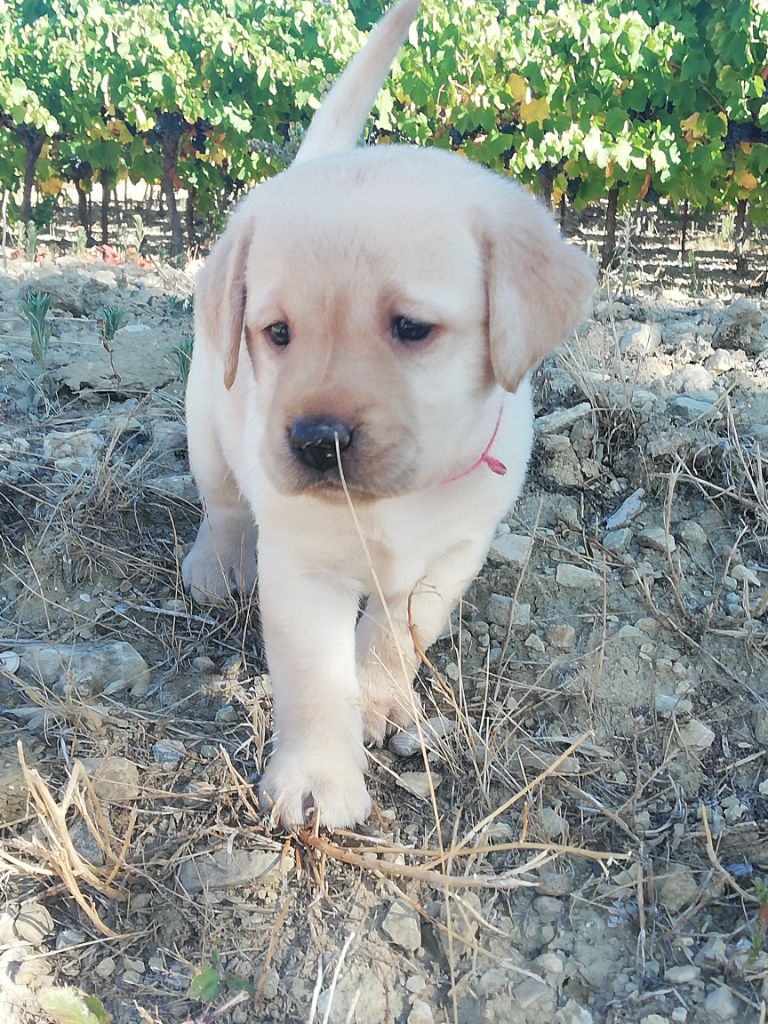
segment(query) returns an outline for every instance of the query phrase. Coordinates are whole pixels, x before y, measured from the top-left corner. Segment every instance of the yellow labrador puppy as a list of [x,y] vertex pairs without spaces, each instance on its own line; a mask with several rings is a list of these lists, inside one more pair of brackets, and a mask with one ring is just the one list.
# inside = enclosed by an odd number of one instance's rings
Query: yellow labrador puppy
[[400,146],[355,148],[365,119],[419,2],[402,0],[380,22],[316,115],[293,167],[254,190],[235,211],[199,277],[196,294],[196,339],[186,398],[191,465],[202,496],[205,514],[194,546],[182,565],[184,582],[198,600],[221,598],[231,585],[248,590],[258,574],[263,633],[274,692],[275,746],[260,786],[274,822],[297,826],[314,810],[323,826],[348,826],[367,817],[371,806],[364,779],[365,743],[381,744],[389,730],[412,722],[420,710],[411,686],[419,656],[443,630],[453,606],[482,564],[496,525],[521,492],[532,442],[532,403],[527,373],[584,316],[593,286],[593,264],[563,242],[548,212],[517,185],[448,152]]

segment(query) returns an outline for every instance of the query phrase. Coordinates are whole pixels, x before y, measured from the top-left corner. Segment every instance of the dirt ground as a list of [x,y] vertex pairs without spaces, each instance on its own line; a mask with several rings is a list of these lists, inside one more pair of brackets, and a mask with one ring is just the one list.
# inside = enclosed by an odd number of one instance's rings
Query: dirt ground
[[[405,735],[371,757],[370,782],[377,813],[360,834],[271,834],[254,793],[270,728],[270,691],[251,597],[214,610],[192,606],[181,589],[179,565],[200,513],[187,465],[178,346],[191,336],[190,273],[60,257],[33,265],[13,258],[0,271],[0,1017],[3,1024],[57,1021],[167,1024],[174,1022],[649,1024],[765,1021],[768,1004],[768,845],[767,573],[768,309],[761,297],[740,297],[709,251],[679,264],[667,245],[668,274],[649,274],[663,245],[638,255],[630,245],[597,297],[594,316],[537,375],[538,436],[526,494],[498,532],[489,560],[422,674],[421,691],[435,721],[425,744]],[[52,295],[53,335],[45,374],[35,367],[18,299],[40,289]],[[128,314],[108,353],[100,342],[97,320],[105,304]]]

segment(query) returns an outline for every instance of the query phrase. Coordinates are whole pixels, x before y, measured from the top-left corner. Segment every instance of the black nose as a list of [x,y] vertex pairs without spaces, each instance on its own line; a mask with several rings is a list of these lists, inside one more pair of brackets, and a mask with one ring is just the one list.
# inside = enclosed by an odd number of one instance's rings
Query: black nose
[[316,470],[323,471],[335,468],[337,464],[336,444],[337,438],[339,451],[344,452],[352,444],[353,429],[348,425],[338,420],[324,417],[308,417],[295,421],[289,432],[289,443],[297,458],[306,465]]

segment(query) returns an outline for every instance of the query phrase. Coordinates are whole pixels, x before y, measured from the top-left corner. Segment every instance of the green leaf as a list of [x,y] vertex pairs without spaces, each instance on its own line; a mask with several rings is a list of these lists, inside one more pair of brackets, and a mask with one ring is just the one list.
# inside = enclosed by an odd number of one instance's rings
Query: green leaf
[[109,1024],[110,1016],[99,1000],[93,996],[88,996],[74,988],[55,988],[42,993],[40,997],[40,1003],[49,1015],[53,1017],[57,1024]]
[[189,997],[204,1002],[211,1002],[219,995],[222,989],[221,975],[209,965],[205,965],[191,979],[188,992]]

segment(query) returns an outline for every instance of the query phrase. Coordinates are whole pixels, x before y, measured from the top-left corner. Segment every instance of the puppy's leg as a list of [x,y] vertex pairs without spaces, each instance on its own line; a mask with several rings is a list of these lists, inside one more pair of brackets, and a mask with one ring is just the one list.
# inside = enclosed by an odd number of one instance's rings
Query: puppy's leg
[[242,498],[228,467],[211,419],[201,414],[206,404],[188,402],[188,435],[190,463],[203,503],[203,516],[195,543],[182,564],[182,580],[194,599],[203,603],[225,599],[233,586],[243,592],[250,592],[256,580],[256,528],[251,511]]
[[378,746],[382,745],[386,736],[396,728],[410,725],[421,713],[421,704],[411,684],[421,661],[415,644],[425,653],[447,624],[452,609],[483,564],[488,545],[488,537],[467,541],[453,548],[416,583],[409,595],[400,595],[386,600],[386,610],[377,596],[370,599],[357,628],[358,677],[362,695],[365,742]]
[[271,544],[262,527],[259,545],[260,607],[266,653],[273,685],[275,748],[259,785],[263,805],[271,810],[273,822],[289,826],[302,825],[314,807],[320,823],[328,827],[349,826],[368,817],[371,806],[364,779],[366,756],[363,744],[362,717],[355,669],[354,630],[360,594],[345,584],[306,571],[292,559],[290,550],[280,549]]

